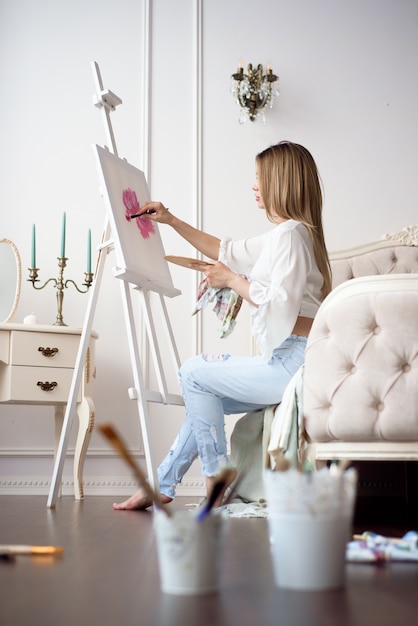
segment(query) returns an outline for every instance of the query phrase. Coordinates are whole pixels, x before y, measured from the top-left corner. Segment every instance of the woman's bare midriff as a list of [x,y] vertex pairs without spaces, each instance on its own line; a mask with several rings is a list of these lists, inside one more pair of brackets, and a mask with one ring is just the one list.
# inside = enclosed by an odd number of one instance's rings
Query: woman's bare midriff
[[299,316],[296,322],[291,334],[297,335],[299,336],[308,337],[313,322],[313,318]]

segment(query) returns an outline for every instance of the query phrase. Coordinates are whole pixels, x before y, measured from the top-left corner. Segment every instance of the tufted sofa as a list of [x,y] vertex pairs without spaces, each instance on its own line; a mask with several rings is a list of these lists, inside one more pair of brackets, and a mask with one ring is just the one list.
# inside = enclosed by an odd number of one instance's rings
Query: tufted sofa
[[320,308],[315,319],[308,339],[303,380],[303,412],[306,431],[310,442],[310,455],[318,462],[333,459],[374,460],[418,460],[418,227],[413,226],[379,241],[349,250],[330,255],[333,277],[333,289]]

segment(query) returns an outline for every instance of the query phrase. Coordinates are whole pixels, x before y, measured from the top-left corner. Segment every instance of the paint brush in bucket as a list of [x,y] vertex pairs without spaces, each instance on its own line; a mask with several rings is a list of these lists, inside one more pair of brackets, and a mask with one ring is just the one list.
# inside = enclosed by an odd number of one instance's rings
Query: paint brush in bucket
[[218,499],[235,477],[237,471],[232,467],[224,467],[215,478],[214,484],[205,504],[197,515],[197,520],[202,521],[208,515]]

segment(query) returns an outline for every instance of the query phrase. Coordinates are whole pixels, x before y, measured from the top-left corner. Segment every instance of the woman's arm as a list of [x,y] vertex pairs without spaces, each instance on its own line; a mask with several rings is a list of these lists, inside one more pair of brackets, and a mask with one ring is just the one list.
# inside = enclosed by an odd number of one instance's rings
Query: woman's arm
[[204,255],[216,261],[214,264],[208,265],[204,272],[211,287],[219,288],[228,287],[235,291],[250,303],[256,306],[249,296],[249,281],[243,276],[235,272],[222,263],[218,261],[217,262],[221,240],[198,229],[179,219],[166,209],[162,203],[149,201],[141,207],[141,217],[171,226],[175,231]]
[[253,302],[250,297],[249,292],[250,287],[250,283],[247,278],[239,274],[232,272],[233,274],[228,282],[228,286],[239,294],[243,299],[247,301],[254,306],[257,307],[259,306]]
[[145,203],[141,208],[141,217],[160,223],[166,224],[170,226],[182,237],[205,256],[214,260],[218,259],[220,243],[220,239],[195,228],[187,223],[179,219],[166,209],[162,203],[149,201]]

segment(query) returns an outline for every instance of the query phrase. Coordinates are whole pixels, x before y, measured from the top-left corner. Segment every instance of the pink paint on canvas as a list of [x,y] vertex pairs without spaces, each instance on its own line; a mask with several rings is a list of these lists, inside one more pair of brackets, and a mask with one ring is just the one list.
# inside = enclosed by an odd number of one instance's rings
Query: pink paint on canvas
[[[140,211],[140,205],[134,190],[130,188],[123,190],[122,197],[125,208],[125,217],[128,222],[131,222],[131,215],[134,215]],[[155,228],[153,222],[145,218],[140,217],[135,219],[136,224],[143,238],[148,239],[150,235],[155,233]]]

